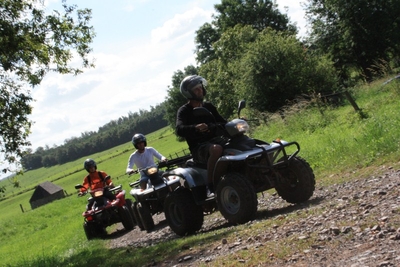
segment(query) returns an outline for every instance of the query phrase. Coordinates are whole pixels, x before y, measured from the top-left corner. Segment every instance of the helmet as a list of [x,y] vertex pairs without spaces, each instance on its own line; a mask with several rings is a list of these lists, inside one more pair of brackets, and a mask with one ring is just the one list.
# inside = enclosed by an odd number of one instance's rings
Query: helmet
[[146,137],[142,134],[138,133],[133,136],[132,141],[133,144],[136,149],[138,148],[137,145],[138,143],[143,142],[144,142],[144,145],[147,146],[147,142]]
[[207,95],[206,94],[206,90],[205,87],[207,86],[207,82],[203,77],[196,75],[192,75],[184,78],[181,83],[180,88],[181,93],[188,99],[199,100],[204,100],[202,99],[196,99],[196,96],[194,95],[192,90],[196,85],[201,84],[202,86],[203,92],[203,96]]
[[90,159],[86,159],[84,163],[84,167],[87,171],[88,172],[89,172],[89,168],[93,166],[94,166],[97,171],[97,166],[95,161],[94,160],[89,158]]

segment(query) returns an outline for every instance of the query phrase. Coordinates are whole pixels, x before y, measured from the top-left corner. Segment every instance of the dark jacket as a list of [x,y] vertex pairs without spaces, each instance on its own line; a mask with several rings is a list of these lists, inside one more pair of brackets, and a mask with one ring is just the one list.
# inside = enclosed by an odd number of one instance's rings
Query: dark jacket
[[[214,122],[221,123],[225,123],[227,122],[218,112],[215,106],[208,102],[204,102],[203,107],[209,110],[213,114],[214,118],[206,117],[195,117],[193,114],[193,107],[188,103],[180,107],[177,113],[176,126],[176,131],[177,135],[185,138],[191,152],[198,144],[206,142],[215,137],[216,137],[215,131],[215,127],[210,127]],[[205,133],[197,132],[195,126],[200,123],[204,123],[208,124],[211,130]]]

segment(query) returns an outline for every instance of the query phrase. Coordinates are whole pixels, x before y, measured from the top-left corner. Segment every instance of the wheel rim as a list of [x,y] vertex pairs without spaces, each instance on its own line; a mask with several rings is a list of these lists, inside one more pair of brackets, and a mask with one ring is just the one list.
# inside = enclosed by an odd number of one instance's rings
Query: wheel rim
[[227,186],[221,191],[220,200],[221,200],[221,204],[225,210],[231,214],[236,214],[239,210],[241,205],[240,198],[237,192],[233,187]]

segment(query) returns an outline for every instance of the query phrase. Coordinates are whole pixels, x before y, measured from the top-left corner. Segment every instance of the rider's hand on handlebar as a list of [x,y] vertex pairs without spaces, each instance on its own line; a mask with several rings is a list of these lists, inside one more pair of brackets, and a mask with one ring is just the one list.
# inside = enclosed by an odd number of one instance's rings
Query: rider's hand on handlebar
[[82,192],[82,191],[78,193],[78,196],[81,196],[85,195],[86,192]]
[[136,174],[140,171],[137,169],[138,170],[133,170],[129,172],[129,175]]
[[198,123],[195,127],[196,131],[201,132],[205,132],[209,131],[208,125],[204,123],[200,123],[199,125]]

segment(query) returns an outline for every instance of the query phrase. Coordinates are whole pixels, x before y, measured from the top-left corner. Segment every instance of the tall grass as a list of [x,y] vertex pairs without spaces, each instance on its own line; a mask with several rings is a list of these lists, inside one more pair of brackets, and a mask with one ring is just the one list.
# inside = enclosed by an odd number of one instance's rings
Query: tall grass
[[376,164],[382,164],[386,162],[398,162],[400,147],[399,137],[400,117],[399,99],[400,93],[398,81],[383,87],[381,81],[372,86],[366,86],[359,88],[353,92],[357,104],[362,110],[357,113],[349,103],[337,108],[327,107],[322,113],[320,107],[311,106],[298,112],[288,111],[288,115],[283,119],[279,116],[273,116],[267,124],[258,128],[253,136],[265,140],[271,140],[279,138],[289,141],[297,140],[301,147],[301,155],[310,163],[316,173],[339,173],[367,167]]
[[[1,265],[6,266],[142,266],[153,261],[161,262],[168,257],[185,254],[182,248],[189,247],[204,250],[223,238],[233,240],[238,232],[262,229],[270,229],[272,225],[281,223],[273,218],[259,222],[255,225],[220,228],[214,231],[184,238],[179,238],[145,248],[133,248],[107,249],[107,240],[87,241],[82,228],[83,219],[81,213],[86,203],[84,198],[77,198],[74,194],[73,185],[81,182],[86,173],[83,169],[84,157],[74,162],[49,168],[30,171],[20,178],[22,187],[16,189],[8,187],[6,199],[0,202],[0,251]],[[253,129],[252,136],[263,140],[270,141],[279,138],[289,141],[298,141],[301,147],[300,156],[306,159],[314,170],[319,185],[338,182],[357,176],[358,172],[367,169],[372,172],[383,164],[400,165],[400,107],[399,102],[400,94],[399,83],[395,81],[382,87],[382,80],[377,83],[356,88],[351,92],[362,111],[362,116],[347,102],[337,108],[312,106],[300,110],[292,108],[286,112],[284,118],[280,116],[271,116],[266,124]],[[132,144],[128,142],[121,146],[90,156],[98,162],[99,169],[103,170],[112,176],[115,184],[122,184],[124,189],[129,190],[128,183],[139,178],[125,175],[125,169],[129,155],[133,150]],[[73,195],[33,210],[30,209],[29,202],[34,186],[47,180],[62,186],[68,193]],[[166,156],[185,149],[187,144],[177,141],[170,128],[165,128],[147,136],[149,146],[153,146]],[[214,262],[232,266],[236,264],[238,256],[249,259],[246,263],[257,265],[261,259],[255,251],[243,252]],[[286,251],[282,245],[278,246],[275,240],[265,241],[263,253],[277,257],[284,257],[291,251]],[[287,239],[283,241],[300,250],[308,244]],[[24,208],[24,214],[20,208],[20,203]],[[267,264],[269,259],[262,261]]]

